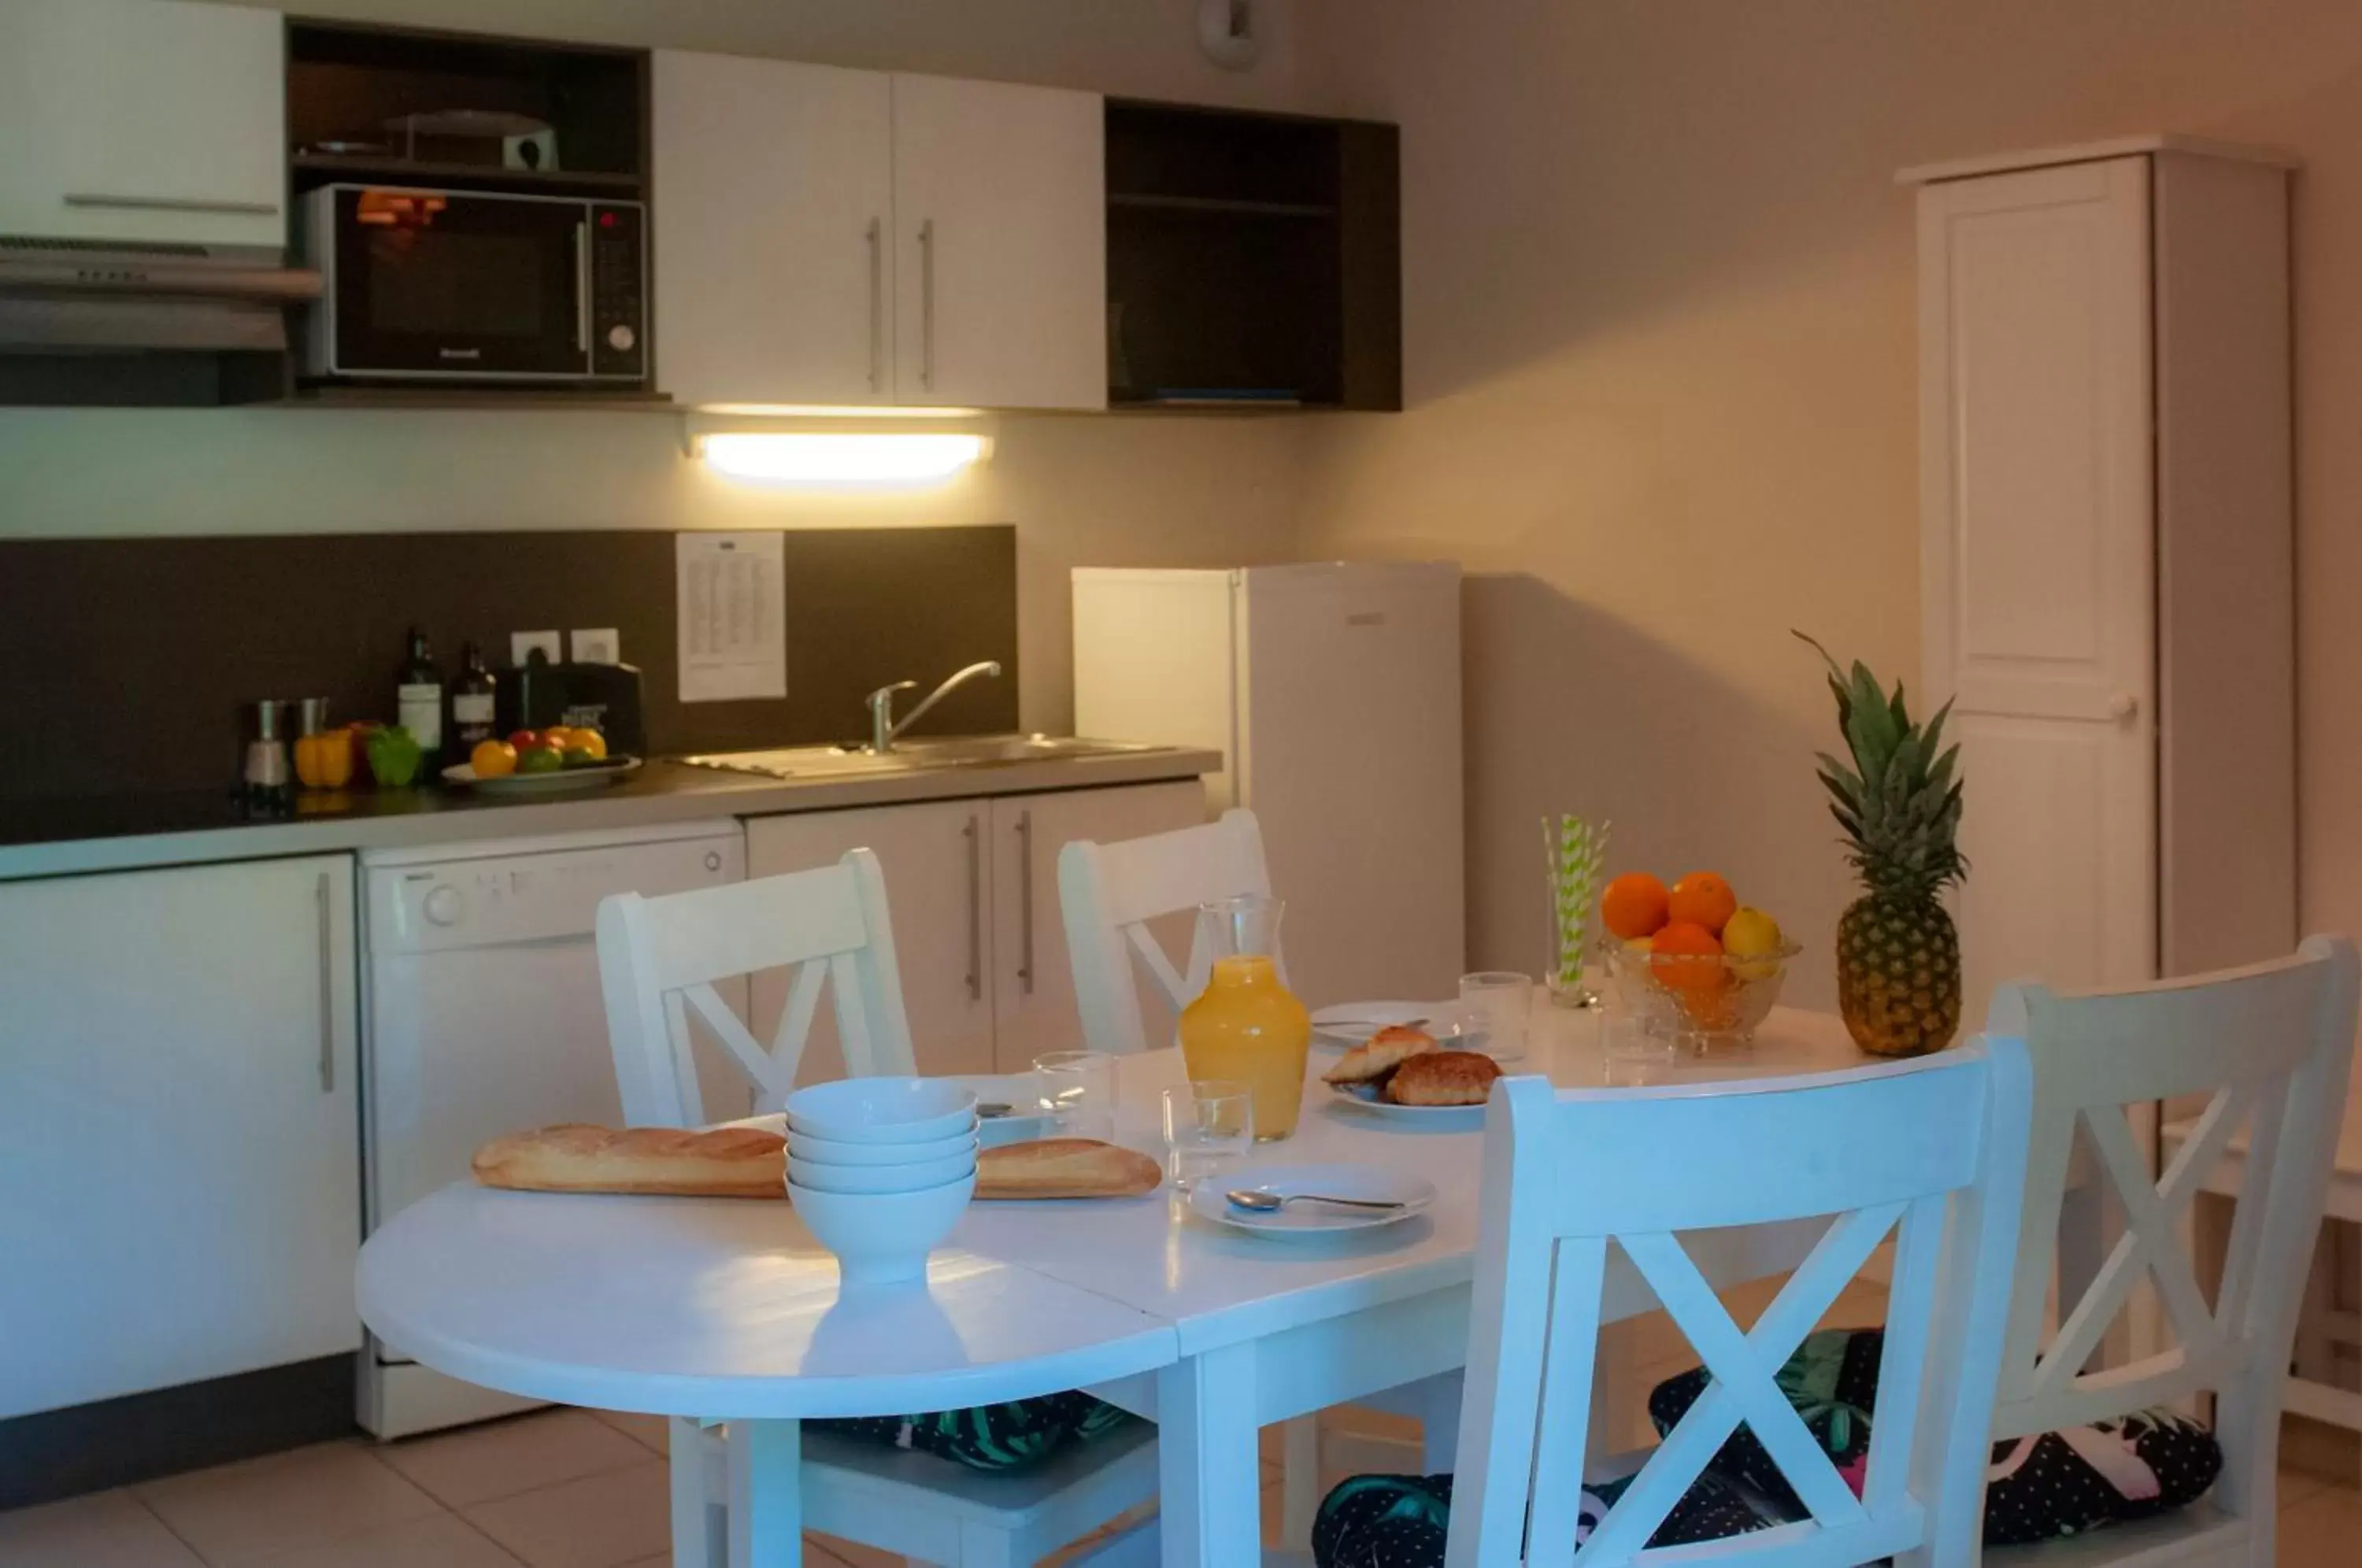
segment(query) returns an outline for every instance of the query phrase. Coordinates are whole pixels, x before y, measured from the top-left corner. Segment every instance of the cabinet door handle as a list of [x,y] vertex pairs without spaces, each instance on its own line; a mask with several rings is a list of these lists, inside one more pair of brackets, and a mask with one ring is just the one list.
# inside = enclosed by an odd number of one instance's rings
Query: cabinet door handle
[[972,1000],[981,1000],[983,994],[982,946],[982,851],[979,819],[972,813],[964,830],[966,845],[969,890],[969,923],[966,986]]
[[576,334],[576,349],[586,357],[586,367],[590,349],[591,311],[591,281],[589,256],[590,226],[587,218],[576,226],[574,237],[574,254],[577,294]]
[[319,1058],[317,1066],[321,1093],[331,1094],[335,1091],[336,1032],[334,1027],[333,986],[334,944],[331,913],[332,876],[324,870],[316,877],[315,893],[317,936],[318,1026]]
[[922,346],[921,379],[922,389],[933,390],[935,375],[935,261],[934,226],[931,217],[922,222],[919,233],[922,271]]
[[873,392],[882,392],[883,286],[883,249],[881,219],[873,216],[868,225],[866,234],[869,267],[869,301],[868,337],[869,357],[868,385]]
[[274,203],[157,197],[128,196],[92,193],[66,193],[62,198],[65,204],[72,207],[267,216],[279,215],[281,207]]
[[1016,827],[1020,846],[1021,933],[1021,958],[1017,972],[1023,994],[1032,995],[1035,989],[1034,963],[1033,835],[1030,809],[1020,812]]

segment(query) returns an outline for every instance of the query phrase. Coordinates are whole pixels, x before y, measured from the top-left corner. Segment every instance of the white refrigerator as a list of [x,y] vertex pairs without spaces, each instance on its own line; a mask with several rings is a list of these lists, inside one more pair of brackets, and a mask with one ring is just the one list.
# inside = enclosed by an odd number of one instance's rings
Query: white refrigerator
[[1076,733],[1087,735],[1206,747],[1224,754],[1226,767],[1206,779],[1212,811],[1245,805],[1259,817],[1275,894],[1287,903],[1282,936],[1293,989],[1313,1008],[1344,1001],[1450,999],[1464,962],[1464,853],[1459,566],[1450,562],[1305,564],[1227,569],[1076,569],[1073,575]]

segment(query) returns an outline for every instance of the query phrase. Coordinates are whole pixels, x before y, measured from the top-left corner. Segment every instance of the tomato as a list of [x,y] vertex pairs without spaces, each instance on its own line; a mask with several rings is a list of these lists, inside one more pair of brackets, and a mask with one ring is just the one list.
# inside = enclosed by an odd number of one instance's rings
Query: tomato
[[539,733],[530,729],[521,729],[512,733],[506,737],[507,743],[520,753],[543,744]]
[[570,727],[562,724],[548,726],[540,732],[538,744],[557,750],[562,753],[570,747],[573,743],[571,737],[573,733]]
[[590,760],[604,759],[608,755],[608,746],[603,737],[597,730],[577,725],[568,731],[568,743],[564,749],[570,753],[579,752],[587,753]]

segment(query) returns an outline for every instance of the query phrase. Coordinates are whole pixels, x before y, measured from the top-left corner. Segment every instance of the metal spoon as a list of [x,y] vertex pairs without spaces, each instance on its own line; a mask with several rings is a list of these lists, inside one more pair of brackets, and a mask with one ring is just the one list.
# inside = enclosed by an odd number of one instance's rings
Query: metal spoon
[[1398,1200],[1375,1200],[1311,1194],[1292,1194],[1285,1195],[1253,1189],[1233,1189],[1224,1195],[1231,1206],[1250,1211],[1264,1213],[1276,1212],[1288,1204],[1300,1201],[1312,1201],[1341,1206],[1383,1210],[1399,1209],[1407,1206]]

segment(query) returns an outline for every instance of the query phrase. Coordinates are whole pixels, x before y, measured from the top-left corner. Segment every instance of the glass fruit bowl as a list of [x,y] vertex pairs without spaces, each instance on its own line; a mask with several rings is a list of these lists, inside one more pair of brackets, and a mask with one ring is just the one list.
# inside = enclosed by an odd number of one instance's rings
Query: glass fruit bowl
[[1793,943],[1759,955],[1660,955],[1611,939],[1602,944],[1603,955],[1622,1008],[1646,1035],[1694,1051],[1737,1048],[1748,1044],[1780,997],[1788,963],[1804,950]]

